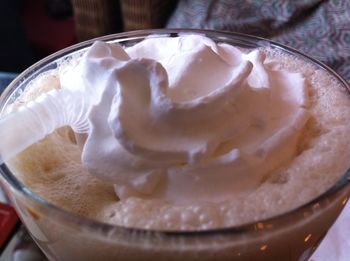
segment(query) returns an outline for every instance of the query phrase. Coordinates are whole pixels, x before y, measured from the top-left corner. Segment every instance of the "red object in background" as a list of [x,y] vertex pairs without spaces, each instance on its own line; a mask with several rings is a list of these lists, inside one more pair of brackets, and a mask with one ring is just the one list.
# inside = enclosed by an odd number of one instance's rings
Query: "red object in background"
[[2,249],[3,250],[6,244],[9,240],[12,234],[13,234],[19,223],[19,219],[14,209],[10,206],[6,204],[4,204],[0,202],[0,254]]
[[26,0],[22,2],[22,16],[23,24],[29,43],[33,49],[38,59],[40,59],[50,54],[76,43],[75,29],[73,16],[61,19],[50,16],[45,0]]

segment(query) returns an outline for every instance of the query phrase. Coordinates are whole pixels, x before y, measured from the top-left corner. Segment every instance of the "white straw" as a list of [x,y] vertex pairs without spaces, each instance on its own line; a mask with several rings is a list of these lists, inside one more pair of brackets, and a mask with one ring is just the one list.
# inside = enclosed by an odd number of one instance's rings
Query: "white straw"
[[21,107],[15,112],[9,114],[0,119],[0,164],[1,164],[52,132],[56,129],[68,125],[72,127],[75,132],[80,133],[88,132],[88,124],[87,115],[90,107],[89,103],[80,92],[74,92],[64,89],[50,91],[40,96],[35,100]]

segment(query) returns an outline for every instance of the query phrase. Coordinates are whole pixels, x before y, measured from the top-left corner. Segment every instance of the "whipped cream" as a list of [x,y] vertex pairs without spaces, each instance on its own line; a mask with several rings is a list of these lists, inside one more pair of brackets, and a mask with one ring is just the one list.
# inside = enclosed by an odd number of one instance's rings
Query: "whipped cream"
[[235,193],[254,189],[272,171],[281,167],[296,155],[298,138],[309,116],[307,109],[308,105],[307,87],[303,74],[277,70],[274,61],[267,61],[264,53],[260,49],[246,53],[228,44],[214,42],[206,37],[198,35],[184,35],[180,37],[160,37],[147,39],[131,47],[123,49],[120,45],[97,42],[89,49],[77,66],[61,74],[61,88],[83,92],[91,107],[88,117],[89,123],[88,134],[83,148],[82,161],[91,173],[114,184],[117,195],[121,200],[132,196],[170,201],[178,203],[196,201],[217,202],[232,197]]
[[178,203],[195,201],[216,202],[225,200],[239,193],[250,192],[275,170],[281,168],[296,156],[298,140],[309,117],[307,87],[303,74],[280,70],[273,59],[267,60],[264,52],[260,50],[245,52],[228,44],[215,42],[201,35],[184,35],[179,37],[161,37],[149,38],[131,47],[125,48],[118,44],[95,42],[76,64],[62,67],[60,74],[61,89],[48,92],[22,107],[16,113],[7,115],[0,122],[3,139],[0,144],[0,163],[60,127],[70,125],[82,142],[82,163],[92,174],[113,184],[117,195],[121,200],[133,196],[149,199],[157,199]]

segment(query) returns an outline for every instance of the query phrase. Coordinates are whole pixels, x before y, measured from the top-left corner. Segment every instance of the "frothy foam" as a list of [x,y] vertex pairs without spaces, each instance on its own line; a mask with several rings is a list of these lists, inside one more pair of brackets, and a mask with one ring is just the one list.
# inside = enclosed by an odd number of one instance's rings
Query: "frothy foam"
[[[305,126],[303,134],[297,145],[297,155],[290,162],[275,170],[254,190],[247,193],[235,192],[235,197],[225,200],[217,204],[203,202],[180,204],[171,204],[158,200],[150,200],[139,198],[130,198],[118,201],[113,190],[113,186],[93,177],[80,163],[80,148],[76,145],[71,132],[67,129],[62,129],[26,150],[15,159],[11,161],[11,165],[24,181],[35,192],[52,202],[64,208],[79,214],[108,223],[136,227],[163,229],[202,229],[235,225],[244,223],[278,214],[293,208],[320,194],[332,185],[345,171],[349,166],[348,161],[350,154],[348,146],[349,142],[350,103],[348,97],[335,80],[322,70],[317,70],[311,65],[276,51],[262,50],[267,56],[267,61],[271,61],[278,57],[278,67],[290,71],[302,73],[308,82],[310,104],[309,108],[310,118]],[[46,90],[45,80],[42,79],[33,84],[33,91]],[[22,100],[26,102],[32,98],[29,91],[22,96]],[[46,75],[43,79],[50,77]]]

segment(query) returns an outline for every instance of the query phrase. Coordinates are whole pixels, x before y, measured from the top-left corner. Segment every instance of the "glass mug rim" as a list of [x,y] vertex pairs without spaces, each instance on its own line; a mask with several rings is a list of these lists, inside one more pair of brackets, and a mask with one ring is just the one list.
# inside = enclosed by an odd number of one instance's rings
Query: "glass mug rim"
[[[316,204],[322,202],[333,195],[343,190],[350,182],[350,169],[330,188],[311,200],[297,207],[277,215],[267,218],[239,225],[205,230],[192,230],[188,231],[176,230],[160,230],[129,227],[105,223],[78,215],[63,209],[47,201],[30,190],[11,173],[6,164],[1,164],[0,169],[1,175],[9,185],[23,196],[38,204],[47,208],[57,219],[61,219],[73,225],[82,226],[88,228],[91,232],[107,234],[112,237],[111,231],[139,234],[147,233],[148,236],[153,233],[158,235],[160,234],[168,237],[191,236],[237,235],[257,232],[256,227],[263,223],[274,223],[312,208]],[[0,100],[0,112],[2,112],[6,106],[9,98],[23,83],[29,83],[27,77],[50,64],[55,62],[76,52],[84,51],[88,47],[96,40],[111,42],[121,42],[133,40],[141,40],[147,37],[155,37],[164,36],[173,37],[182,34],[202,34],[219,41],[236,41],[236,44],[250,45],[255,48],[260,47],[269,47],[276,48],[288,53],[296,56],[312,64],[317,67],[325,70],[334,77],[350,92],[350,87],[348,83],[331,68],[319,61],[295,49],[273,41],[259,37],[241,33],[213,30],[191,29],[153,29],[149,30],[142,30],[113,34],[99,37],[70,46],[46,57],[31,66],[14,79],[1,95]]]

